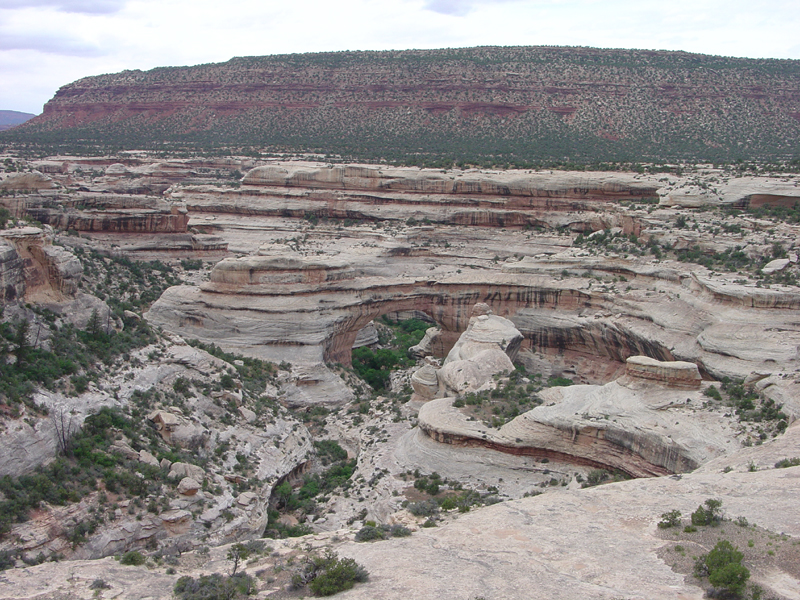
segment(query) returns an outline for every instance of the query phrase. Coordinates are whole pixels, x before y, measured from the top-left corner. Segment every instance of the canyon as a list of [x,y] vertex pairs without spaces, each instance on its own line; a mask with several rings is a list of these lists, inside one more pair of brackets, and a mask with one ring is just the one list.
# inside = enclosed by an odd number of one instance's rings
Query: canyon
[[[32,348],[48,346],[47,315],[61,326],[122,332],[149,325],[158,337],[104,368],[82,393],[73,385],[37,389],[31,405],[4,404],[0,474],[17,476],[52,462],[59,452],[57,415],[69,414],[76,427],[103,407],[120,409],[155,436],[149,447],[121,425],[108,452],[148,466],[162,489],[147,496],[153,511],[119,497],[115,514],[79,543],[70,542],[68,528],[100,510],[99,489],[78,502],[41,510],[0,539],[0,551],[18,551],[15,568],[2,572],[1,598],[92,597],[91,580],[105,578],[118,598],[169,597],[177,577],[226,570],[225,554],[233,542],[257,539],[277,526],[270,514],[288,502],[278,490],[287,482],[296,493],[325,468],[322,441],[335,441],[354,462],[351,487],[317,497],[314,515],[282,508],[282,526],[294,526],[301,516],[310,530],[305,537],[269,540],[274,552],[242,568],[254,574],[313,548],[331,547],[367,566],[371,579],[342,594],[344,598],[481,597],[701,598],[704,590],[661,558],[657,522],[672,507],[688,513],[708,497],[720,498],[731,517],[742,516],[794,544],[800,534],[793,510],[798,468],[773,469],[775,462],[798,456],[800,293],[797,282],[799,176],[789,173],[746,174],[732,167],[684,166],[680,173],[418,168],[262,157],[174,158],[125,151],[112,157],[9,157],[16,170],[0,174],[0,204],[9,220],[0,232],[0,285],[5,323],[29,319]],[[372,390],[358,375],[354,348],[386,349],[389,333],[412,318],[428,327],[413,351],[412,365],[392,373],[388,389]],[[411,508],[434,497],[416,484],[436,473],[447,496],[471,490],[497,504],[441,514],[430,528]],[[124,307],[111,302],[126,282],[103,268],[138,264],[170,276],[146,281],[131,298],[153,289],[152,301]],[[800,572],[772,562],[752,577],[775,598],[798,598]],[[412,536],[366,544],[355,540],[368,521],[412,528]],[[150,567],[122,567],[110,557],[135,549],[151,554]],[[271,364],[256,390],[245,375],[257,364]],[[180,545],[179,562],[165,571],[161,551]],[[262,579],[258,597],[279,597],[286,590]],[[40,554],[65,560],[28,566]],[[141,568],[143,584],[129,580]]]

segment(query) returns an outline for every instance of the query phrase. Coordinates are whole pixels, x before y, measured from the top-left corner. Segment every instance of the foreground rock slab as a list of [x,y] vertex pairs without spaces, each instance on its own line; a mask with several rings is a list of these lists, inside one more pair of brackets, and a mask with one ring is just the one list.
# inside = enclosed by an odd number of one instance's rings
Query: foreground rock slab
[[[688,475],[634,480],[587,489],[569,489],[500,504],[470,512],[438,528],[420,529],[410,537],[375,543],[335,542],[341,535],[320,539],[311,535],[298,543],[313,543],[315,547],[333,545],[340,555],[354,558],[371,572],[369,581],[337,596],[346,600],[393,600],[403,598],[438,598],[442,600],[461,600],[479,597],[515,600],[585,599],[701,600],[705,591],[687,582],[658,556],[658,550],[669,543],[659,537],[657,525],[661,514],[674,508],[687,515],[708,498],[720,498],[728,518],[743,517],[771,531],[791,536],[787,544],[800,539],[800,521],[797,517],[796,499],[800,493],[800,467],[751,471],[742,462],[747,459],[757,465],[771,465],[780,458],[800,454],[800,426],[793,426],[781,438],[715,461]],[[3,572],[0,576],[1,600],[80,598],[92,598],[91,582],[99,576],[113,586],[106,596],[127,600],[171,597],[171,589],[179,575],[209,572],[201,568],[168,576],[159,568],[123,567],[109,558],[98,561],[68,561]],[[791,574],[779,570],[770,575],[772,581],[780,581],[784,592],[800,588],[800,583]],[[218,571],[226,567],[218,561],[209,565]],[[753,582],[763,584],[756,573]],[[770,500],[755,503],[754,498]]]

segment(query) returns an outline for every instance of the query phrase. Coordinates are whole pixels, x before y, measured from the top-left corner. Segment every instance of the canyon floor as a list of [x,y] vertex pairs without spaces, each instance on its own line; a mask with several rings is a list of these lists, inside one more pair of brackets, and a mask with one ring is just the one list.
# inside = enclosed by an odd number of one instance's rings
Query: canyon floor
[[[4,511],[34,473],[71,473],[76,485],[68,502],[47,495],[21,519],[10,519],[0,538],[0,598],[170,598],[179,578],[231,572],[234,544],[252,544],[238,571],[252,575],[255,598],[303,597],[311,592],[290,582],[309,556],[331,549],[367,568],[369,579],[340,594],[344,598],[703,598],[710,583],[692,575],[693,563],[723,537],[739,545],[751,574],[747,597],[800,598],[798,486],[800,482],[800,398],[799,177],[701,165],[670,173],[490,171],[447,171],[248,158],[174,159],[131,153],[109,158],[2,156],[0,255],[4,363],[8,369],[68,352],[76,365],[54,376],[41,372],[30,388],[4,388],[0,462]],[[722,501],[723,525],[684,532],[692,512],[710,498]],[[661,529],[658,522],[672,509],[682,513],[681,527]],[[136,550],[144,564],[126,567],[119,559]],[[376,528],[388,539],[357,542]],[[370,372],[361,362],[384,360]]]

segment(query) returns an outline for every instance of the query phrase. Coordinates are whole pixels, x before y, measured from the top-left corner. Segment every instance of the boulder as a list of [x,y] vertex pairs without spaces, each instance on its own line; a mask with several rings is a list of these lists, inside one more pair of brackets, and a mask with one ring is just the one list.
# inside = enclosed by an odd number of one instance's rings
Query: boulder
[[123,440],[116,440],[109,448],[110,451],[115,453],[120,454],[124,457],[130,460],[139,460],[139,453],[129,446],[129,444]]
[[194,480],[202,482],[205,478],[205,471],[200,467],[189,463],[177,462],[172,464],[169,472],[168,477],[173,478],[190,478]]
[[161,467],[160,466],[159,460],[152,454],[145,450],[140,450],[138,454],[138,460],[146,464],[157,467]]
[[789,265],[791,261],[787,258],[782,258],[773,260],[768,263],[761,269],[763,274],[770,274],[781,271]]
[[514,366],[507,354],[498,348],[487,348],[472,356],[468,359],[453,361],[446,364],[437,373],[440,389],[447,395],[456,395],[476,391],[492,380],[493,376],[499,373],[512,371]]
[[434,365],[428,363],[412,374],[411,379],[411,385],[414,391],[421,397],[427,400],[435,398],[439,390],[439,386],[437,374],[437,370]]
[[243,507],[246,507],[252,504],[252,503],[257,497],[256,493],[250,492],[244,492],[237,497],[237,504]]
[[171,444],[185,448],[195,448],[206,444],[208,437],[208,432],[201,425],[197,424],[182,416],[166,410],[157,410],[150,413],[147,417],[154,425],[156,429],[164,440]]
[[246,422],[251,423],[253,422],[258,418],[255,412],[245,407],[239,407],[238,412]]
[[201,488],[201,484],[194,479],[190,477],[184,477],[179,483],[177,489],[178,493],[185,496],[192,496],[196,495]]
[[441,350],[442,341],[441,340],[441,330],[437,327],[432,327],[427,329],[423,338],[418,344],[410,347],[408,351],[409,355],[415,358],[422,358],[433,354],[437,354],[437,350]]
[[444,364],[460,360],[470,359],[482,352],[489,349],[499,349],[508,355],[509,362],[513,362],[523,340],[523,336],[510,320],[495,315],[485,314],[481,305],[477,305],[479,315],[471,317],[469,326],[461,335],[445,359]]

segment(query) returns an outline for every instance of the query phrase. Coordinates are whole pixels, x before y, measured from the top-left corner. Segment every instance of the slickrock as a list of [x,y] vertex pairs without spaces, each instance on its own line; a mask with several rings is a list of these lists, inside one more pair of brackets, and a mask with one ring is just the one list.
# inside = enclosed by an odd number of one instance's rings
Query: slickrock
[[419,412],[419,423],[422,430],[438,441],[457,445],[485,447],[512,454],[537,456],[626,472],[634,476],[646,476],[689,471],[706,462],[729,451],[736,438],[737,430],[722,414],[698,410],[703,402],[696,370],[685,364],[674,365],[637,357],[629,365],[629,374],[603,386],[581,385],[546,389],[541,394],[545,404],[525,413],[496,430],[468,417],[453,406],[453,398],[443,398],[424,405]]
[[[421,529],[410,538],[386,544],[347,544],[341,551],[366,566],[371,575],[370,582],[343,594],[342,598],[387,600],[416,595],[454,600],[481,596],[514,599],[632,598],[701,600],[706,591],[689,583],[658,556],[657,551],[667,543],[656,535],[660,514],[675,508],[688,515],[708,498],[720,498],[728,515],[741,516],[773,531],[799,537],[800,530],[793,514],[792,496],[800,492],[800,478],[783,470],[722,473],[718,470],[683,476],[680,480],[665,478],[638,479],[585,490],[569,490],[500,504],[469,513],[452,523],[435,529]],[[792,588],[800,582],[785,573]],[[770,502],[752,502],[753,497],[770,498]]]
[[25,173],[10,173],[0,180],[0,190],[17,191],[28,191],[49,190],[57,187],[56,183],[48,176],[38,171],[34,171]]
[[[357,463],[348,495],[332,493],[310,526],[332,534],[299,543],[328,544],[368,565],[372,580],[343,594],[344,598],[598,597],[699,598],[701,592],[659,560],[655,521],[672,507],[688,511],[707,498],[720,496],[729,511],[794,533],[791,516],[771,514],[772,505],[789,513],[796,493],[792,471],[766,468],[798,454],[800,314],[793,249],[799,228],[751,213],[736,218],[716,209],[691,213],[675,206],[757,205],[772,197],[791,209],[796,179],[735,177],[700,195],[706,175],[442,171],[219,159],[218,169],[251,171],[240,185],[219,186],[207,172],[214,161],[152,161],[129,158],[51,159],[40,168],[71,193],[51,190],[2,198],[15,219],[40,213],[60,226],[83,227],[79,235],[58,234],[65,247],[50,245],[47,227],[0,239],[0,272],[7,322],[32,312],[15,301],[45,290],[54,314],[83,328],[94,311],[111,327],[120,327],[103,302],[78,290],[80,249],[170,261],[189,283],[168,289],[143,317],[164,332],[159,344],[133,352],[123,372],[75,397],[46,393],[34,400],[74,418],[75,427],[100,406],[125,406],[153,386],[160,390],[138,414],[141,427],[153,425],[175,453],[197,453],[207,467],[155,459],[141,439],[118,439],[109,450],[117,460],[143,458],[170,475],[162,484],[170,508],[157,515],[125,505],[73,552],[63,526],[87,517],[90,504],[44,510],[9,535],[32,560],[41,549],[86,558],[169,544],[219,544],[263,536],[275,486],[322,470],[314,439],[336,439]],[[374,323],[384,316],[392,322],[415,317],[435,325],[412,353],[427,360],[422,369],[392,374],[392,394],[367,404],[348,370],[352,348],[381,342]],[[446,518],[438,528],[419,528],[401,502],[418,497],[406,475],[436,472],[482,492],[492,485],[512,498],[543,490],[545,494]],[[532,409],[500,427],[490,427],[445,395],[505,385],[515,359],[528,367]],[[57,455],[53,423],[30,413],[9,420],[0,442],[0,474],[25,472]],[[702,390],[727,375],[774,402],[787,419],[772,424],[738,421],[734,408],[710,400]],[[86,591],[55,564],[4,572],[0,598],[45,594],[79,597]],[[246,361],[227,363],[185,343],[181,336],[274,361],[279,368],[258,391],[235,379]],[[366,546],[333,539],[334,531],[349,521],[355,529],[366,519],[414,525],[413,537]],[[147,572],[153,587],[108,591],[123,597],[170,597],[176,576],[221,570],[223,550],[214,547],[217,557],[203,567],[181,566],[174,578]],[[707,258],[726,251],[751,265],[741,273],[651,254],[656,242]],[[596,468],[652,479],[580,491],[580,480]],[[536,391],[551,375],[583,384]],[[613,235],[631,248],[618,251],[594,245]],[[779,254],[783,259],[768,279],[756,268]],[[309,431],[285,406],[314,417]],[[742,497],[742,493],[769,495],[770,504]],[[28,573],[62,580],[34,584]],[[403,388],[409,381],[416,394],[405,404]],[[85,563],[70,562],[71,571],[90,573]],[[78,169],[102,173],[91,180]],[[236,381],[220,385],[223,372]]]

